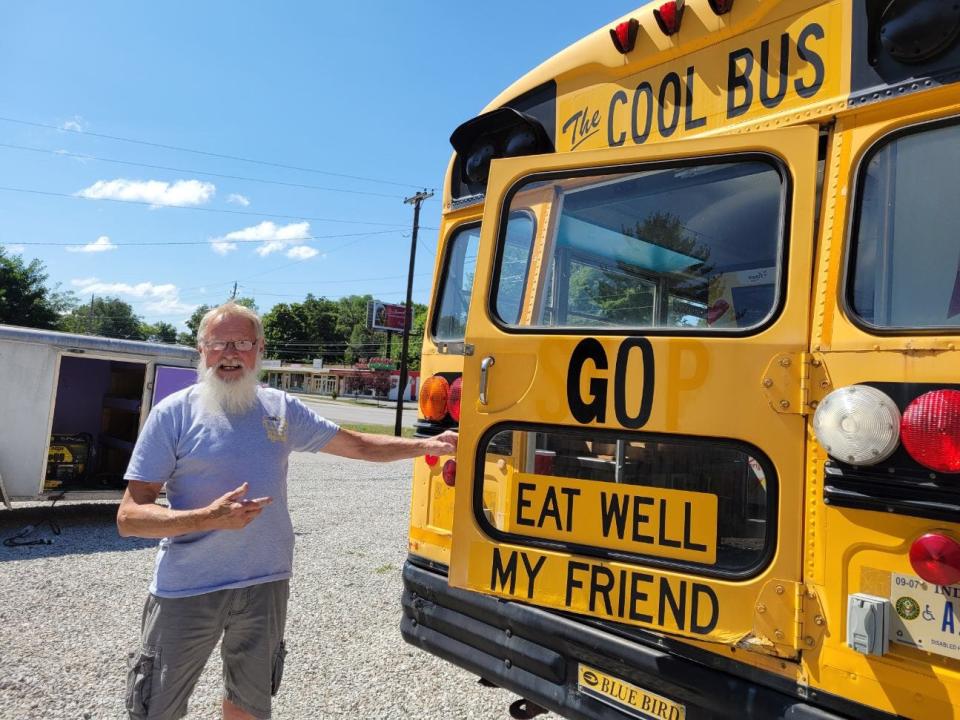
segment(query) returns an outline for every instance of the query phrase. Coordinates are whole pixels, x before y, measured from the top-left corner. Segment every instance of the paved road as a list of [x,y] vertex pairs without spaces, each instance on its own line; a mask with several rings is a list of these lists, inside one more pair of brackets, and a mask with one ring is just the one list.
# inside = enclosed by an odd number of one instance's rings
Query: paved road
[[[381,402],[379,408],[374,404],[368,405],[303,395],[296,396],[324,417],[338,423],[363,423],[394,426],[396,417],[395,405]],[[402,427],[412,427],[417,418],[417,409],[411,404],[407,404],[403,412]]]

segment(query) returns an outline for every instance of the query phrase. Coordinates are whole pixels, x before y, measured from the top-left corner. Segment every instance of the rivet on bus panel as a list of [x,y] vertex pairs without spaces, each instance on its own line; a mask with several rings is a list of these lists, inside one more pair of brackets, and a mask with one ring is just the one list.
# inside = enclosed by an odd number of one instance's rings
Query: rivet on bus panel
[[756,611],[759,613],[765,613],[766,609],[765,605],[762,603],[758,603],[756,607]]
[[770,378],[765,378],[762,383],[765,388],[771,388],[773,384],[773,380]]

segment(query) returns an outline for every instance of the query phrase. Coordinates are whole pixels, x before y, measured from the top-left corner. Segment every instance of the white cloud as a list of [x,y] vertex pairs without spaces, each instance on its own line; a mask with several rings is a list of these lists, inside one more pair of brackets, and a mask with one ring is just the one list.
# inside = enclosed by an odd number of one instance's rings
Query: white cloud
[[135,284],[102,282],[95,277],[71,280],[71,284],[84,294],[109,295],[143,301],[142,311],[151,315],[164,316],[176,314],[191,314],[197,305],[181,302],[179,295],[180,289],[174,284],[157,284],[147,281]]
[[4,244],[4,248],[10,253],[15,254],[19,254],[24,252],[25,246],[21,244]]
[[238,247],[236,243],[233,243],[216,240],[212,242],[212,248],[217,254],[226,256],[230,252],[235,251]]
[[250,200],[245,196],[241,194],[237,193],[231,193],[227,198],[227,202],[245,207],[248,207],[250,204]]
[[61,123],[61,129],[65,130],[81,132],[85,131],[87,124],[81,116],[76,115],[71,119]]
[[108,236],[104,235],[99,237],[94,241],[82,246],[67,246],[65,249],[69,252],[98,253],[117,249],[117,245],[113,244]]
[[309,246],[298,246],[290,249],[286,254],[287,258],[305,260],[313,257],[319,254],[319,251]]
[[224,236],[211,239],[211,243],[215,252],[222,254],[235,250],[237,245],[234,241],[262,241],[263,244],[256,248],[257,254],[264,257],[275,252],[281,252],[292,246],[298,246],[302,243],[311,239],[309,222],[293,223],[283,226],[279,226],[268,220],[257,225],[228,233]]
[[200,205],[209,201],[215,193],[215,184],[196,180],[182,180],[171,183],[157,180],[139,181],[123,179],[115,180],[101,180],[78,192],[79,196],[91,199],[107,199],[146,202],[155,207],[167,205],[192,206]]

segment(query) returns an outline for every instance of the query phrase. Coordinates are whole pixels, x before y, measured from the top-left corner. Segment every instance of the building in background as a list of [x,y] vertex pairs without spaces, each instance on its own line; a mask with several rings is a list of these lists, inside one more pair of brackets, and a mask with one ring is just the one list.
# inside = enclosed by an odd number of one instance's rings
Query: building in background
[[[314,360],[312,364],[298,363],[284,363],[278,360],[264,360],[262,365],[263,379],[268,386],[290,392],[319,395],[361,397],[374,397],[396,401],[399,383],[399,371],[394,369],[391,361],[374,358],[350,366],[324,366],[322,360]],[[409,374],[404,400],[416,401],[420,373],[412,370]]]

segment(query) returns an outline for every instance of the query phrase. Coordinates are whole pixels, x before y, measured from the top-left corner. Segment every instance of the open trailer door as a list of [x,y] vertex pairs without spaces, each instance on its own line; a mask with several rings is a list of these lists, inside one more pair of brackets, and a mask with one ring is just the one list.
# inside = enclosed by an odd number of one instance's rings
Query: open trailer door
[[[557,610],[711,642],[764,644],[777,655],[792,656],[799,647],[795,622],[765,627],[754,611],[765,592],[803,596],[801,565],[805,417],[773,399],[789,363],[800,361],[807,348],[817,173],[817,128],[799,127],[718,139],[693,139],[663,145],[495,161],[492,165],[467,332],[453,539],[450,585]],[[537,222],[525,241],[510,226],[520,216]]]

